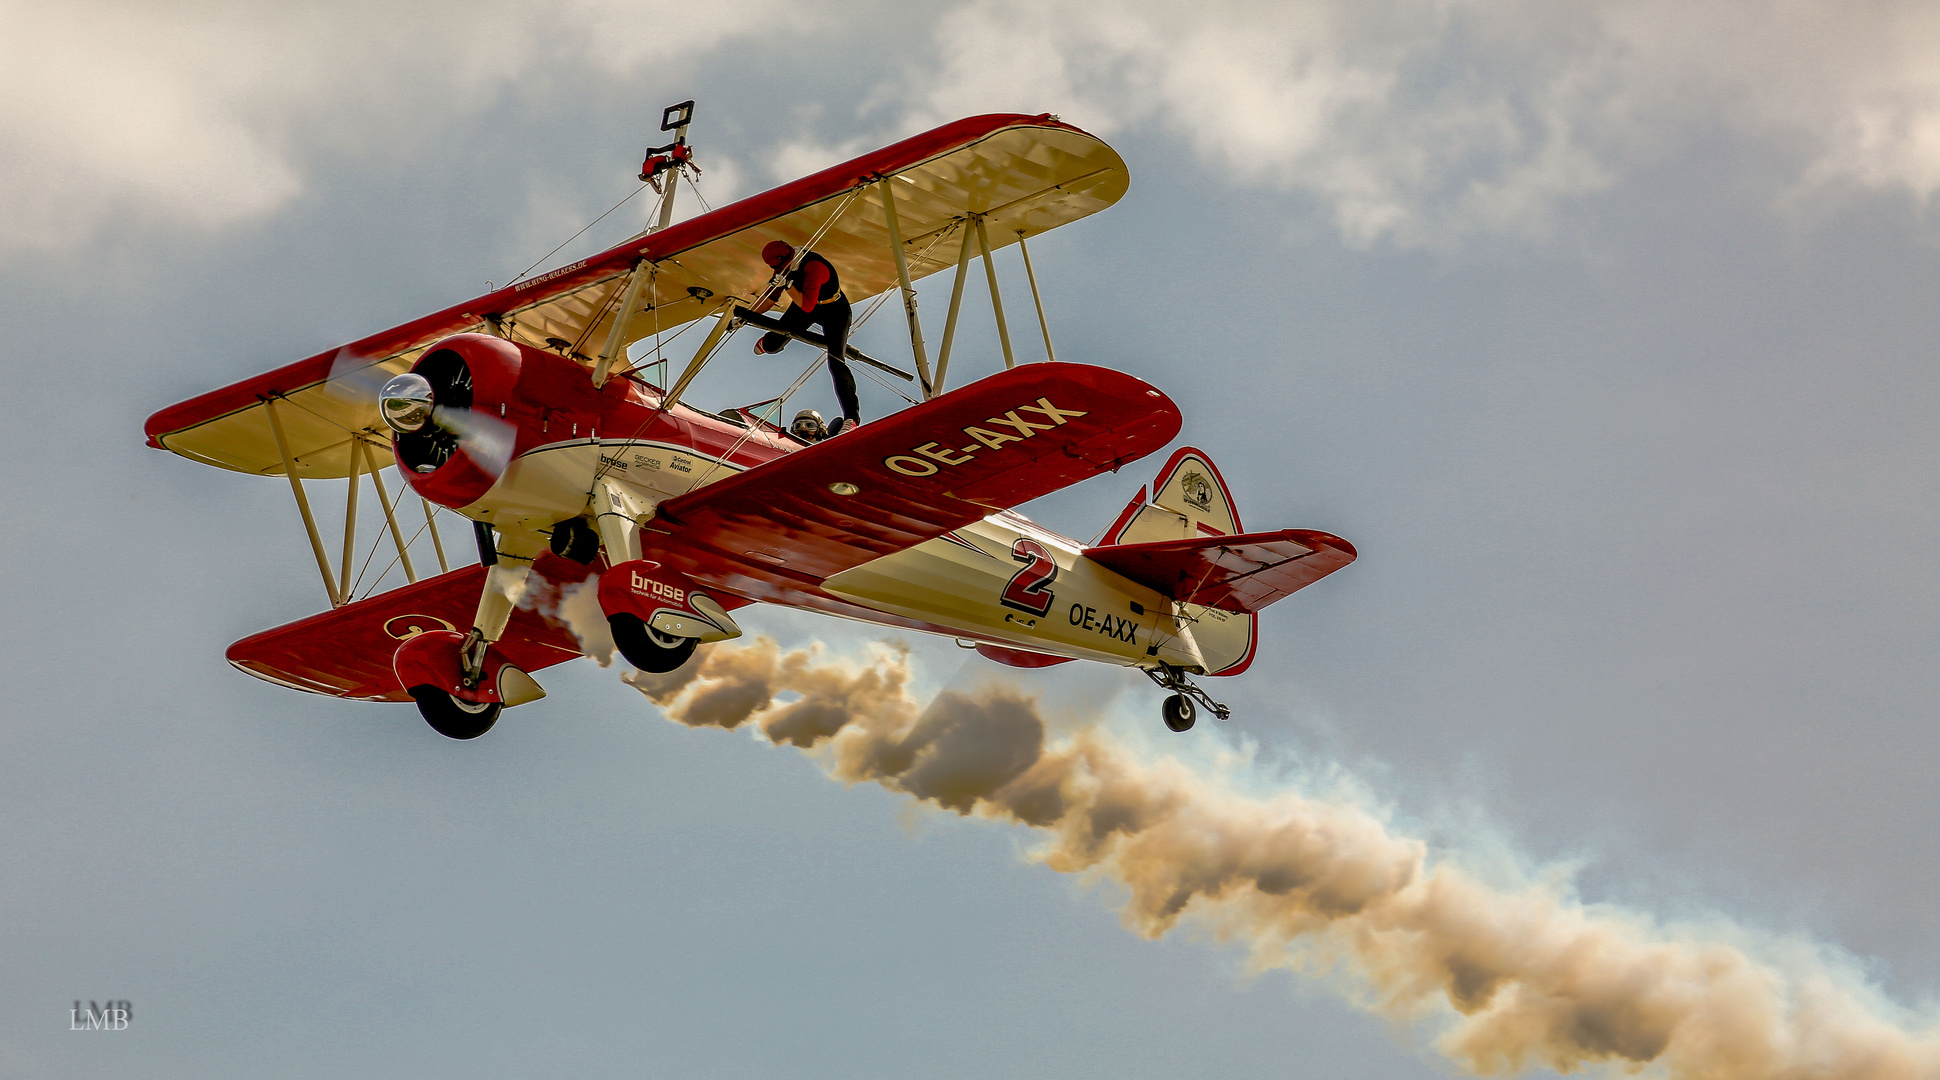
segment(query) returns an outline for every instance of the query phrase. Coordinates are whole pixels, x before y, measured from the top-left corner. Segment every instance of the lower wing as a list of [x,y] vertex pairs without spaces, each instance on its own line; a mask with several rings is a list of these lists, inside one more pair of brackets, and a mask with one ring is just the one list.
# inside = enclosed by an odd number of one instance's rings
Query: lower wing
[[1011,369],[663,503],[643,528],[642,541],[650,555],[695,579],[755,599],[779,599],[855,566],[906,549],[988,515],[1120,466],[1165,446],[1181,428],[1180,412],[1168,398],[1141,380],[1117,371],[1073,363],[1034,363]]
[[[357,700],[401,702],[411,700],[392,672],[392,657],[401,641],[427,630],[470,629],[487,570],[472,565],[244,638],[230,646],[226,658],[242,671],[292,689]],[[570,632],[531,610],[515,610],[504,635],[495,645],[516,666],[530,673],[582,655]]]

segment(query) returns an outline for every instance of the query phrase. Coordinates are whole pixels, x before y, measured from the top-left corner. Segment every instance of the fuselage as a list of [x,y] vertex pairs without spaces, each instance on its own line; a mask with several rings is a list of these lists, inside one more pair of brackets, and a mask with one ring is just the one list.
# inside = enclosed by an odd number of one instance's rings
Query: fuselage
[[[701,582],[742,600],[783,604],[870,622],[1043,654],[1131,665],[1163,663],[1189,668],[1206,667],[1188,628],[1192,617],[1224,621],[1222,612],[1175,615],[1172,601],[1083,557],[1083,544],[1006,510],[960,529],[811,584],[780,575],[756,589],[743,583]],[[747,446],[759,446],[764,460],[802,445],[781,434],[749,431],[695,410],[681,410],[688,432],[708,435],[684,444],[667,439],[574,439],[534,447],[516,459],[496,486],[460,512],[503,528],[537,530],[585,511],[596,478],[625,486],[650,506],[749,468]],[[653,559],[650,539],[642,555]]]
[[[1216,672],[1250,650],[1251,621],[1179,604],[1088,559],[1082,544],[1005,510],[933,539],[816,581],[782,573],[754,583],[744,578],[698,583],[743,601],[776,603],[1043,656]],[[408,476],[420,494],[498,529],[509,550],[536,550],[558,522],[588,514],[596,485],[617,486],[649,515],[657,504],[805,447],[778,427],[750,416],[741,422],[679,404],[663,409],[660,390],[634,377],[618,377],[595,389],[579,364],[523,347],[508,371],[492,371],[492,355],[507,354],[510,343],[493,341],[492,354],[468,349],[476,409],[516,427],[516,444],[508,467],[495,479],[468,467],[462,456]],[[1220,639],[1215,658],[1203,654],[1194,631]],[[409,467],[413,450],[400,442],[397,459]],[[654,558],[651,535],[643,535],[641,557]]]

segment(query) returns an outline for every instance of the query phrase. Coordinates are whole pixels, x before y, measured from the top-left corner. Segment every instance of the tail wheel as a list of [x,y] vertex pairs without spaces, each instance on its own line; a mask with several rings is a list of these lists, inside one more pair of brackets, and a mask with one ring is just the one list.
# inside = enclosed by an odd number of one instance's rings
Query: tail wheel
[[651,673],[665,673],[677,669],[691,657],[698,644],[698,639],[677,637],[661,633],[635,615],[623,613],[609,616],[609,623],[616,646],[622,655],[638,669]]
[[502,708],[502,703],[476,703],[462,700],[432,685],[420,685],[409,690],[426,722],[441,735],[454,740],[468,740],[477,738],[492,728]]
[[1191,699],[1182,694],[1174,694],[1164,699],[1162,711],[1166,727],[1175,732],[1184,732],[1193,728],[1196,718],[1196,708]]

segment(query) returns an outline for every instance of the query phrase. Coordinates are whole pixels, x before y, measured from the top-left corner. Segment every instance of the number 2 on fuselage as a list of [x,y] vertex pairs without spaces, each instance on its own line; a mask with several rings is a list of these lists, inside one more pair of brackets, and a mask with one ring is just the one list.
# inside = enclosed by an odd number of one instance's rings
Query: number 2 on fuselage
[[1052,556],[1039,542],[1029,538],[1019,538],[1014,542],[1011,553],[1013,558],[1026,564],[1013,575],[1000,594],[1000,601],[1005,606],[1041,617],[1046,615],[1055,597],[1049,586],[1055,581],[1058,567]]

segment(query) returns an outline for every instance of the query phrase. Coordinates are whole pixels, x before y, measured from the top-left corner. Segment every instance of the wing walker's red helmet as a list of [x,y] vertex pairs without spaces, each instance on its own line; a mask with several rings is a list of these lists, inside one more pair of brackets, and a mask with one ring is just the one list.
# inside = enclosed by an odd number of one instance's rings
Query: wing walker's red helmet
[[763,261],[772,268],[779,269],[787,264],[794,254],[794,248],[784,241],[777,240],[769,242],[763,249],[762,254]]

